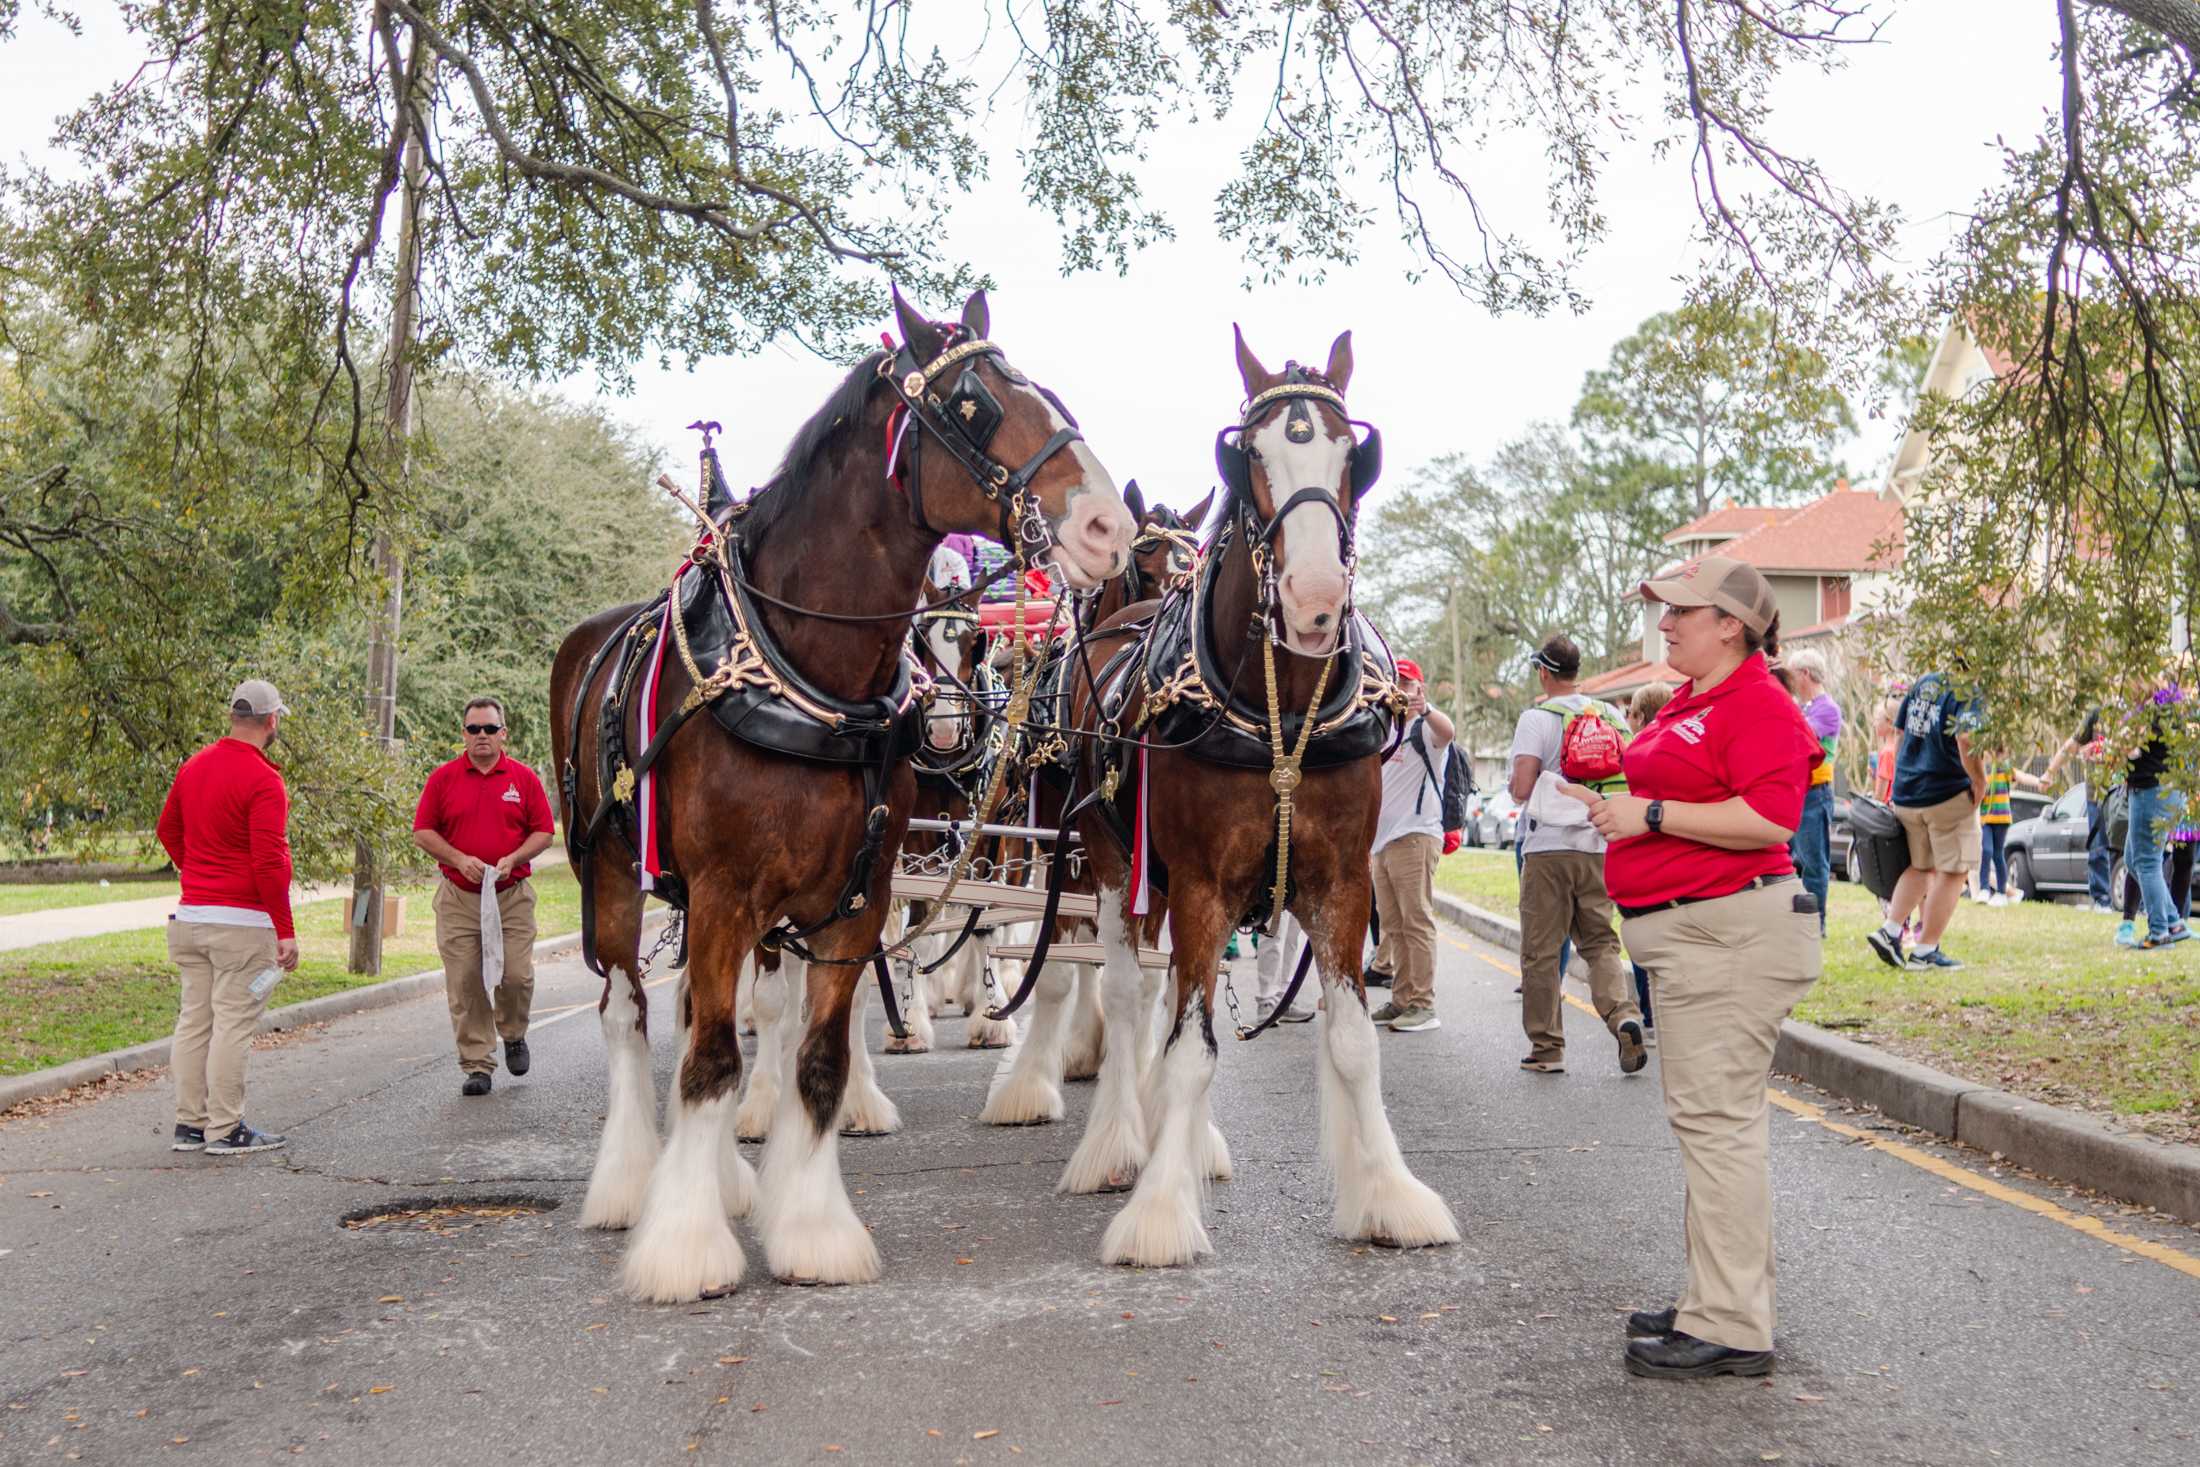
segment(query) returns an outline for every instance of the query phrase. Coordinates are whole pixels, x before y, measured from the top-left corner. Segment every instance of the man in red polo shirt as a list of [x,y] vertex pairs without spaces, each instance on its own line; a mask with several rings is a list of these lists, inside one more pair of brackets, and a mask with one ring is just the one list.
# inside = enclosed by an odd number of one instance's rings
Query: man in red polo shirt
[[172,1150],[234,1155],[280,1148],[286,1138],[257,1131],[242,1118],[246,1061],[261,1012],[280,973],[297,968],[299,956],[289,897],[293,869],[286,836],[288,796],[279,768],[265,753],[287,711],[273,685],[255,678],[239,684],[230,697],[230,734],[196,753],[179,770],[157,821],[156,835],[180,874],[180,901],[168,924],[168,949],[181,974],[181,1000],[171,1053],[178,1097]]
[[[438,949],[446,971],[446,989],[466,1097],[490,1094],[497,1037],[504,1041],[506,1066],[514,1076],[526,1074],[531,1062],[526,1040],[533,990],[532,949],[536,933],[530,861],[552,841],[553,819],[543,787],[533,770],[506,755],[507,724],[500,701],[483,696],[467,703],[462,715],[464,753],[433,771],[423,789],[414,820],[414,842],[439,862],[441,873],[434,902]],[[503,961],[493,1005],[484,983],[484,928],[501,937]],[[493,927],[486,919],[493,900]],[[494,896],[482,894],[487,881]]]

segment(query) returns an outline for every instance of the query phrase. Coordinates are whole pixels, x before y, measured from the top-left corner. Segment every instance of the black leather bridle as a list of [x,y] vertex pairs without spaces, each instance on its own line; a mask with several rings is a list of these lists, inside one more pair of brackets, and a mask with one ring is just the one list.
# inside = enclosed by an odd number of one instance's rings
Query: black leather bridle
[[[1000,347],[982,337],[956,343],[951,328],[948,347],[929,363],[918,363],[912,346],[905,341],[892,356],[881,356],[877,374],[898,396],[913,424],[968,473],[982,494],[1000,509],[999,540],[1024,558],[1035,557],[1058,542],[1040,506],[1027,492],[1037,473],[1056,453],[1084,437],[1067,410],[1050,390],[1032,383],[1009,365]],[[1009,382],[1032,386],[1070,425],[1054,432],[1020,467],[1012,469],[990,456],[990,444],[1005,418],[1005,410],[975,368],[978,360],[989,360]],[[916,525],[929,534],[941,534],[926,520],[921,459],[902,482]],[[958,366],[964,367],[943,396],[940,381]]]

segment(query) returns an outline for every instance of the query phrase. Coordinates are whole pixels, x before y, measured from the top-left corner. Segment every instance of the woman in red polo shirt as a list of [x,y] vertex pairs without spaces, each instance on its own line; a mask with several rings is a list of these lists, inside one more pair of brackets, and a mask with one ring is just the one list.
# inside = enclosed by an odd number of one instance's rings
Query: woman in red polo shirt
[[1818,904],[1797,879],[1787,850],[1821,746],[1766,666],[1777,649],[1778,614],[1771,589],[1754,567],[1708,556],[1669,579],[1644,583],[1642,595],[1667,607],[1660,622],[1670,665],[1692,678],[1629,745],[1622,762],[1629,794],[1603,800],[1579,789],[1609,846],[1605,882],[1621,914],[1625,948],[1652,974],[1665,1104],[1686,1170],[1687,1283],[1677,1307],[1630,1316],[1627,1367],[1647,1376],[1762,1375],[1772,1369],[1773,1287],[1767,1084],[1781,1022],[1822,973]]

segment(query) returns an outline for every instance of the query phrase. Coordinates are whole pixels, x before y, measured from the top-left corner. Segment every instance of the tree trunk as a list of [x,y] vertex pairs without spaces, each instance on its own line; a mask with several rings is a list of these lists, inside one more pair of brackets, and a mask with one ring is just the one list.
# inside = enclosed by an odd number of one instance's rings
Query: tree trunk
[[[420,265],[419,218],[425,175],[421,130],[416,126],[406,146],[401,194],[401,214],[388,351],[389,370],[386,421],[393,470],[401,479],[407,466],[413,422],[413,363]],[[368,729],[389,758],[397,758],[395,727],[399,644],[404,594],[404,564],[385,511],[372,550],[375,569],[385,582],[385,596],[370,625],[366,706]],[[379,975],[382,966],[384,888],[372,843],[362,839],[356,844],[348,967],[354,974]],[[423,91],[432,63],[420,70]]]
[[2114,12],[2155,30],[2183,50],[2189,63],[2200,64],[2200,0],[2083,0],[2089,6]]

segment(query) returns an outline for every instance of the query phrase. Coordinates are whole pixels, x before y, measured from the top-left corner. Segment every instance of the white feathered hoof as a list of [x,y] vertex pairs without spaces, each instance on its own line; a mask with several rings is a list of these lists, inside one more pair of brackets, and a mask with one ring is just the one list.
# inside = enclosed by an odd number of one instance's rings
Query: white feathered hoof
[[900,1129],[901,1121],[895,1103],[866,1076],[854,1076],[849,1081],[840,1111],[838,1130],[844,1136],[861,1137],[886,1135]]
[[739,1142],[758,1143],[768,1139],[774,1110],[777,1106],[777,1084],[759,1085],[753,1078],[735,1114],[734,1133]]
[[1233,1180],[1234,1170],[1229,1146],[1218,1126],[1211,1122],[1206,1125],[1206,1138],[1195,1154],[1195,1166],[1201,1174],[1213,1181],[1225,1182]]
[[1017,1073],[1012,1071],[993,1091],[979,1117],[980,1123],[998,1126],[1032,1126],[1061,1121],[1066,1111],[1059,1089],[1037,1072]]
[[1442,1197],[1401,1166],[1386,1169],[1369,1169],[1355,1185],[1341,1185],[1334,1215],[1334,1231],[1342,1238],[1366,1241],[1382,1247],[1417,1248],[1459,1243],[1461,1235],[1456,1219]]
[[659,1140],[649,1113],[637,1104],[602,1140],[581,1212],[580,1225],[587,1229],[621,1230],[629,1228],[641,1219],[644,1201],[659,1152]]
[[1081,1195],[1121,1192],[1131,1187],[1147,1158],[1147,1149],[1133,1122],[1118,1118],[1105,1118],[1092,1121],[1057,1185],[1057,1193]]
[[622,1270],[622,1286],[629,1295],[646,1302],[678,1303],[732,1291],[744,1276],[745,1257],[721,1206],[694,1207],[685,1203],[697,1194],[715,1201],[711,1194],[683,1188],[687,1198],[648,1210],[632,1234]]
[[882,1051],[889,1054],[919,1054],[931,1052],[932,1045],[912,1032],[904,1037],[888,1036]]
[[967,1048],[991,1050],[1008,1048],[1018,1040],[1018,1034],[1013,1021],[992,1019],[974,1013],[968,1024]]
[[1111,1222],[1102,1242],[1101,1259],[1104,1263],[1143,1267],[1169,1267],[1186,1265],[1213,1251],[1195,1203],[1187,1199],[1180,1188],[1154,1187],[1134,1195]]
[[837,1185],[810,1204],[789,1201],[776,1208],[763,1231],[767,1261],[775,1278],[784,1283],[803,1286],[860,1284],[879,1280],[883,1264],[875,1244]]
[[723,1144],[719,1153],[720,1187],[721,1197],[727,1217],[736,1219],[749,1217],[754,1210],[757,1198],[757,1181],[754,1169],[733,1144]]

